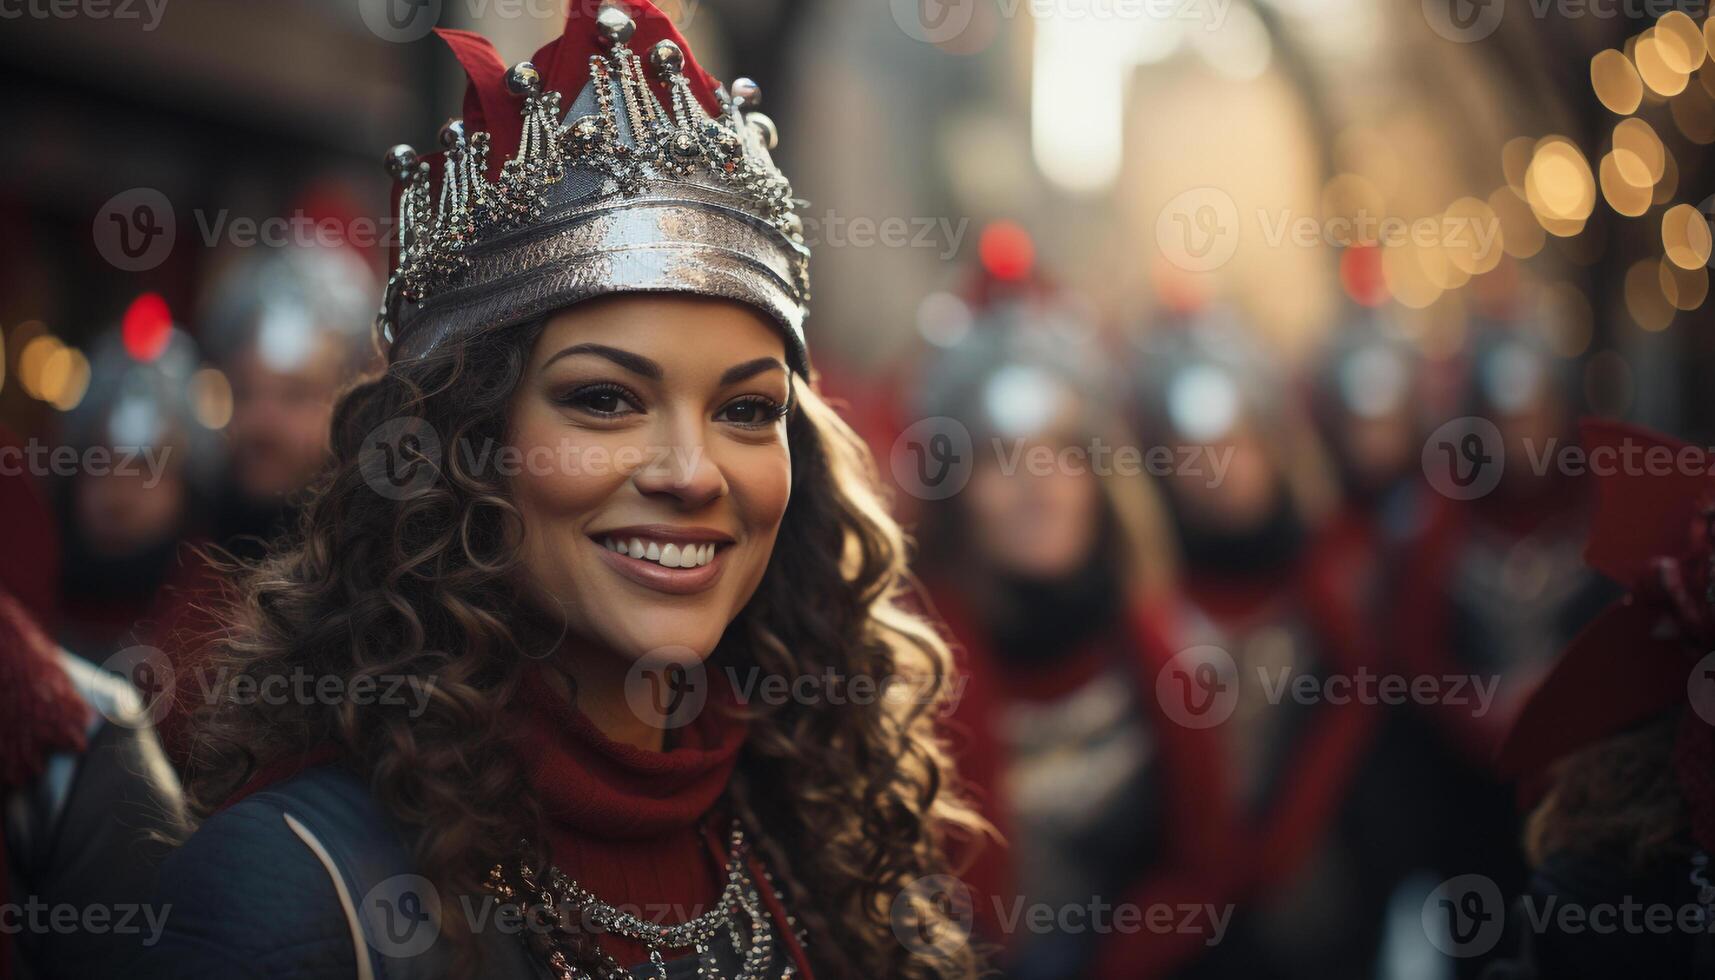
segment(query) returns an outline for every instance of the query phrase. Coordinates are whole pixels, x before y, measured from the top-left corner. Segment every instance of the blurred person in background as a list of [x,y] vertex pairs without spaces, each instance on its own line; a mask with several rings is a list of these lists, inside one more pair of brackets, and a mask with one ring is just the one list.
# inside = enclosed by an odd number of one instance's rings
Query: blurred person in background
[[[1715,643],[1715,481],[1704,467],[1667,473],[1613,469],[1598,473],[1585,561],[1627,594],[1604,609],[1566,648],[1522,708],[1499,753],[1500,775],[1522,781],[1522,799],[1534,802],[1524,838],[1532,874],[1499,948],[1512,955],[1492,965],[1483,980],[1581,980],[1622,976],[1705,977],[1715,962],[1715,890],[1709,865],[1715,849],[1715,686],[1706,659]],[[1624,423],[1603,420],[1584,422],[1581,443],[1589,452],[1702,452],[1678,440]],[[1495,929],[1472,934],[1470,921],[1445,922],[1452,941],[1493,940]],[[1558,908],[1587,915],[1589,924],[1542,912]],[[1453,907],[1498,913],[1452,893]]]
[[[206,346],[227,391],[216,392],[211,412],[230,415],[225,427],[228,463],[206,517],[172,558],[170,579],[148,613],[148,641],[172,657],[181,698],[193,697],[204,680],[195,669],[205,645],[220,629],[214,611],[231,576],[231,559],[261,559],[270,544],[295,530],[302,495],[330,460],[332,413],[338,394],[374,364],[378,355],[372,334],[373,297],[379,286],[361,255],[344,245],[297,245],[246,249],[209,283],[201,316]],[[161,734],[171,756],[180,761],[186,750],[188,712],[176,711],[160,721]]]
[[377,361],[372,332],[373,298],[379,285],[361,255],[341,245],[294,245],[249,250],[216,276],[208,289],[201,318],[206,348],[231,385],[231,417],[226,427],[231,464],[207,532],[215,544],[253,558],[262,544],[293,527],[298,496],[325,467],[330,455],[330,427],[336,395]]
[[[1456,468],[1426,470],[1432,492],[1424,528],[1404,555],[1391,618],[1397,667],[1411,678],[1468,678],[1466,689],[1479,695],[1413,705],[1412,753],[1398,761],[1414,778],[1399,787],[1403,809],[1415,816],[1399,830],[1431,879],[1470,872],[1488,875],[1510,896],[1524,884],[1525,868],[1518,848],[1519,826],[1511,791],[1494,775],[1493,759],[1516,709],[1553,658],[1613,593],[1579,557],[1588,528],[1589,500],[1585,485],[1556,464],[1558,448],[1575,445],[1573,365],[1554,352],[1536,323],[1486,320],[1474,326],[1462,414],[1477,421],[1471,433],[1432,434],[1425,458]],[[1461,976],[1476,975],[1483,957],[1460,962]]]
[[[126,680],[97,668],[52,641],[48,632],[56,620],[58,540],[51,513],[29,474],[6,467],[0,475],[0,619],[0,904],[6,920],[0,931],[0,979],[121,977],[146,944],[157,937],[165,909],[149,906],[154,897],[155,870],[166,851],[157,835],[183,832],[183,814],[178,783],[153,734],[142,702]],[[64,929],[67,908],[83,922],[88,911],[100,911],[111,928]],[[0,428],[0,449],[18,451],[23,447]]]
[[1389,315],[1373,309],[1360,309],[1347,316],[1324,344],[1309,379],[1312,415],[1337,473],[1341,495],[1340,506],[1329,533],[1350,538],[1356,548],[1373,559],[1373,592],[1366,597],[1365,608],[1374,610],[1387,596],[1386,575],[1400,548],[1420,530],[1424,509],[1422,480],[1418,479],[1422,442],[1423,392],[1421,356],[1399,333]]
[[[1376,721],[1374,707],[1356,697],[1332,697],[1371,663],[1359,598],[1362,555],[1328,533],[1335,488],[1309,418],[1277,368],[1230,313],[1207,308],[1174,314],[1154,324],[1141,342],[1133,402],[1147,443],[1170,448],[1176,465],[1164,482],[1183,562],[1182,595],[1169,636],[1176,658],[1159,679],[1158,694],[1182,724],[1208,728],[1221,742],[1222,774],[1241,816],[1231,858],[1243,871],[1244,899],[1228,936],[1194,975],[1272,977],[1368,977],[1372,971],[1380,917],[1366,901],[1360,876],[1362,851],[1339,830],[1347,799]],[[1311,684],[1311,697],[1294,695],[1302,684]]]
[[934,354],[918,382],[922,417],[956,420],[974,453],[963,489],[930,503],[922,513],[920,570],[960,652],[961,676],[951,727],[959,767],[1004,841],[981,849],[964,877],[972,892],[979,939],[1001,945],[1003,973],[1020,979],[1162,976],[1205,951],[1218,922],[1200,920],[1207,932],[1166,934],[1091,928],[1045,932],[1020,925],[1019,910],[1089,908],[1092,902],[1218,906],[1224,899],[1230,832],[1220,778],[1219,744],[1207,733],[1163,718],[1154,694],[1155,679],[1174,651],[1159,620],[1173,580],[1172,542],[1151,479],[1141,471],[1141,448],[1116,417],[1116,379],[1073,297],[1030,282],[984,279],[962,336]]
[[79,465],[59,486],[59,522],[65,550],[61,578],[61,638],[70,649],[97,662],[119,649],[143,639],[162,586],[175,573],[179,546],[205,512],[222,456],[218,436],[197,415],[193,394],[199,354],[190,337],[162,322],[154,339],[110,333],[94,344],[87,395],[65,418],[64,440],[79,452]]
[[[1417,543],[1429,506],[1420,467],[1426,387],[1424,362],[1416,347],[1402,336],[1392,310],[1359,307],[1348,312],[1323,345],[1307,378],[1313,417],[1339,477],[1340,505],[1326,532],[1332,549],[1357,564],[1352,575],[1367,659],[1381,671],[1400,673],[1397,664],[1390,668],[1396,632],[1388,621],[1398,589],[1404,552]],[[1423,819],[1414,767],[1422,754],[1420,743],[1428,735],[1414,712],[1398,704],[1383,707],[1366,756],[1344,803],[1341,834],[1354,858],[1354,884],[1368,909],[1390,909],[1394,897],[1419,885],[1411,877],[1423,862],[1412,841]],[[1389,914],[1385,920],[1382,959],[1376,976],[1391,977],[1392,962],[1414,963],[1436,955],[1413,920]]]

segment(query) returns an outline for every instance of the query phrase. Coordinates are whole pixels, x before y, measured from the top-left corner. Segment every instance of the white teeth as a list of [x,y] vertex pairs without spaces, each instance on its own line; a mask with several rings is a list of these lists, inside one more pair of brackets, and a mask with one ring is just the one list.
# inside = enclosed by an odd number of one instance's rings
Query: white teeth
[[625,539],[606,538],[603,542],[605,547],[620,554],[657,562],[667,568],[695,568],[708,564],[714,557],[717,547],[715,543],[668,543],[664,545],[657,541],[645,542],[639,538]]

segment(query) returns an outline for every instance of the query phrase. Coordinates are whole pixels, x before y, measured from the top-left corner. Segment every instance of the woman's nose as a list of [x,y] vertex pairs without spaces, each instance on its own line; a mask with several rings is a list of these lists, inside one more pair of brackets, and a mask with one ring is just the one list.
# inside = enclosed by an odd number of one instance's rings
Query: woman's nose
[[647,448],[643,464],[633,473],[633,483],[645,495],[672,497],[679,507],[694,509],[722,496],[727,492],[727,484],[720,468],[711,457],[700,426],[674,426],[674,437]]

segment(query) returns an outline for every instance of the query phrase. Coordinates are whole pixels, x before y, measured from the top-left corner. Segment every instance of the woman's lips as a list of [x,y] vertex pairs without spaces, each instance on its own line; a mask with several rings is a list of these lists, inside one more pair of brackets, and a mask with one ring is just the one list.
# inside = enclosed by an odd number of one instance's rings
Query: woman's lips
[[700,592],[713,585],[724,567],[724,557],[729,548],[722,545],[716,545],[712,558],[705,564],[690,568],[670,568],[646,558],[636,558],[608,549],[600,540],[591,540],[589,544],[597,550],[602,560],[620,575],[636,583],[663,593],[682,595]]

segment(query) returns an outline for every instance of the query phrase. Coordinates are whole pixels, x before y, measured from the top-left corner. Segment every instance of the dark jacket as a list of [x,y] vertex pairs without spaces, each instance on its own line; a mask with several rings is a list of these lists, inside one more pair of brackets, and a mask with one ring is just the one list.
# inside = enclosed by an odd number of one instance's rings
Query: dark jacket
[[85,980],[126,976],[130,963],[157,937],[164,918],[170,920],[172,911],[154,899],[156,869],[168,850],[165,839],[181,832],[182,808],[178,781],[160,748],[134,689],[127,682],[61,650],[57,659],[89,711],[85,750],[48,755],[44,771],[30,785],[4,796],[4,849],[8,900],[22,909],[21,928],[12,938],[13,974],[21,980],[64,977]]
[[448,972],[449,942],[440,934],[439,917],[468,914],[482,925],[483,977],[531,978],[548,976],[531,959],[519,935],[500,926],[492,903],[441,901],[430,881],[416,874],[416,865],[393,821],[375,801],[362,779],[341,766],[324,764],[260,791],[210,818],[165,864],[159,899],[173,908],[164,937],[143,957],[141,977],[178,980],[292,977],[296,980],[442,977]]

